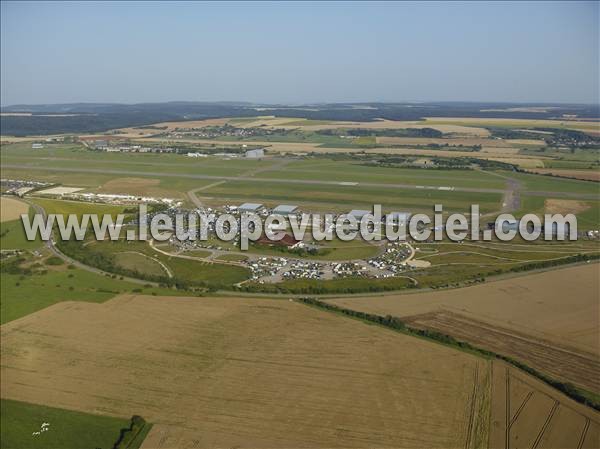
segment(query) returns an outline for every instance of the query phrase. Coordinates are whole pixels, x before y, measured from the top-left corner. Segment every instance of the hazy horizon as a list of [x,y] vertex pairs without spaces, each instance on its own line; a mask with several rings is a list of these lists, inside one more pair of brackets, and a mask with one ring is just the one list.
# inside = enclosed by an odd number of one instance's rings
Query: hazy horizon
[[599,7],[597,2],[456,3],[148,3],[101,3],[1,2],[1,104],[118,103],[128,104],[185,101],[219,102],[227,101],[269,104],[474,102],[538,104],[542,103],[599,104]]

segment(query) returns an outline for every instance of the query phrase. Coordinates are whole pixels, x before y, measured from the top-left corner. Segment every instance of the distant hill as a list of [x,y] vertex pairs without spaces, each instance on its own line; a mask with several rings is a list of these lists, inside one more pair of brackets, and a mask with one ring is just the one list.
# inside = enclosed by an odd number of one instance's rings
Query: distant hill
[[38,134],[101,132],[116,128],[146,125],[163,121],[194,120],[212,118],[270,115],[321,120],[370,121],[377,119],[402,120],[417,120],[427,117],[466,117],[544,119],[572,116],[582,119],[600,119],[600,107],[596,105],[566,104],[469,103],[465,102],[415,103],[333,103],[298,105],[285,105],[255,104],[243,102],[181,102],[127,104],[109,103],[86,103],[23,105],[13,105],[0,108],[1,113],[27,113],[31,115],[1,115],[0,120],[0,134],[19,136]]

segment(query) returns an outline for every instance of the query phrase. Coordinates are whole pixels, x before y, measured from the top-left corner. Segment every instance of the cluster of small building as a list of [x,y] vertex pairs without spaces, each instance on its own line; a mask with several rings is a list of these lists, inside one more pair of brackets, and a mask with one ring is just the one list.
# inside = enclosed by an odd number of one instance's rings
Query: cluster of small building
[[52,185],[50,183],[33,181],[6,179],[0,179],[0,184],[2,187],[4,192],[8,194],[12,194],[21,197],[30,192],[37,189]]
[[90,144],[84,143],[87,147],[98,151],[130,153],[179,153],[185,150],[174,147],[152,146],[144,146],[136,144],[125,144],[116,142],[114,143],[108,140],[95,140]]
[[140,196],[121,194],[97,193],[90,193],[80,192],[84,188],[57,186],[46,189],[37,191],[36,194],[58,197],[65,199],[89,202],[98,203],[123,204],[131,205],[132,204],[165,204],[169,206],[176,206],[182,203],[178,200],[167,198],[163,198]]
[[175,139],[190,138],[211,139],[223,137],[233,137],[238,139],[242,139],[250,137],[263,136],[269,136],[283,131],[285,130],[278,129],[253,127],[241,128],[226,124],[221,126],[216,126],[193,128],[175,128],[160,135],[162,137],[166,137]]

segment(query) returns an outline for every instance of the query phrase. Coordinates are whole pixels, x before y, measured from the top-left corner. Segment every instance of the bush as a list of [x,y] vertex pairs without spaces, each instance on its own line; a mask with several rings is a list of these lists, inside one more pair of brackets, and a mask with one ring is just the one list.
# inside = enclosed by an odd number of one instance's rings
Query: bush
[[63,261],[60,257],[54,256],[52,256],[47,259],[46,259],[45,263],[48,265],[55,266],[63,265],[64,262]]

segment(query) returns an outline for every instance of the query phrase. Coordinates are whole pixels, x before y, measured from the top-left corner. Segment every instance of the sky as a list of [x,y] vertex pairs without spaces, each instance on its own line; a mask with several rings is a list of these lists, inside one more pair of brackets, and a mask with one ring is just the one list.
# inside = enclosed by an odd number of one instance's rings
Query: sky
[[286,2],[236,3],[148,2],[1,2],[0,101],[2,105],[83,102],[242,101],[265,103],[469,101],[598,103],[600,94],[599,61],[599,2],[470,2],[296,3]]

